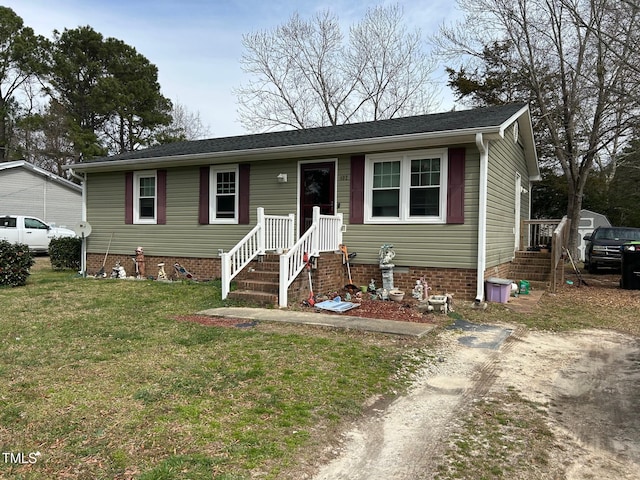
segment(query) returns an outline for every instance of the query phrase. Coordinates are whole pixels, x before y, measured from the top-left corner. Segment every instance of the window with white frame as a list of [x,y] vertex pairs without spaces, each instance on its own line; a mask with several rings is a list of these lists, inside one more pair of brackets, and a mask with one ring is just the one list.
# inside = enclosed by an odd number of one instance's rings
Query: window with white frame
[[211,169],[210,208],[210,223],[238,223],[238,170],[236,165],[232,167],[217,167]]
[[435,149],[370,155],[366,157],[365,172],[365,223],[391,223],[395,222],[412,223],[444,223],[446,216],[447,154],[446,149]]
[[145,224],[155,224],[157,221],[157,172],[155,171],[134,172],[134,223]]

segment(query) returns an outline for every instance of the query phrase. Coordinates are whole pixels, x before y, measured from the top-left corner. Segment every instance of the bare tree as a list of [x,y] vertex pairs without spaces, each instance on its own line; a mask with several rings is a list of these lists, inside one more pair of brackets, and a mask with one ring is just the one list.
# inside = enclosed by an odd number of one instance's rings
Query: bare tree
[[172,120],[170,127],[178,131],[183,135],[185,140],[196,140],[205,138],[211,135],[209,126],[203,123],[199,111],[195,112],[190,111],[182,104],[175,100],[172,104],[171,116]]
[[568,218],[572,221],[569,246],[575,253],[578,242],[578,226],[584,188],[589,173],[596,162],[610,162],[621,153],[638,109],[637,82],[633,80],[635,61],[629,62],[629,54],[635,47],[639,17],[636,6],[625,0],[458,0],[458,4],[466,14],[465,21],[450,27],[442,27],[438,41],[442,51],[452,58],[466,58],[470,64],[482,58],[483,47],[495,41],[507,41],[513,46],[511,56],[505,58],[505,68],[520,70],[533,99],[543,132],[537,132],[538,138],[547,141],[566,178],[568,189]]
[[254,132],[280,128],[305,128],[387,118],[428,112],[434,106],[436,90],[429,78],[435,68],[424,52],[419,31],[409,32],[403,23],[403,12],[398,6],[369,9],[363,20],[352,27],[347,42],[340,29],[338,18],[327,10],[317,14],[307,22],[295,13],[288,22],[271,31],[254,32],[243,36],[244,54],[242,58],[243,68],[252,78],[237,90],[240,119],[244,127]]

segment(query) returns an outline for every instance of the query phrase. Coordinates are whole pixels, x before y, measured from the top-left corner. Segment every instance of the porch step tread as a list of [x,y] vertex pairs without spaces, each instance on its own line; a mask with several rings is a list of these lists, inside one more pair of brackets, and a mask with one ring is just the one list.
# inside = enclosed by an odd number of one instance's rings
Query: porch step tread
[[264,280],[260,279],[248,278],[248,279],[237,280],[237,285],[243,290],[251,290],[259,292],[278,293],[279,285],[277,281]]
[[239,289],[233,291],[229,293],[228,298],[230,299],[241,300],[245,302],[258,304],[263,305],[277,305],[278,301],[278,295],[273,293],[256,291],[252,290]]

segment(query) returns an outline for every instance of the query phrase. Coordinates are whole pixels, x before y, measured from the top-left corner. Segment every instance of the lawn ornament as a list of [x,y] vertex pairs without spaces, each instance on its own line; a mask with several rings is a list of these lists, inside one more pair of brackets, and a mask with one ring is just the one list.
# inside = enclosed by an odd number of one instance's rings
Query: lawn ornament
[[193,275],[177,262],[174,264],[174,268],[180,277],[181,276],[182,276],[188,279],[193,279]]
[[167,280],[167,276],[164,268],[165,264],[163,263],[159,263],[158,265],[159,269],[157,279],[160,280]]
[[123,266],[120,265],[119,261],[117,261],[112,269],[111,278],[115,278],[122,279],[126,278],[126,271]]

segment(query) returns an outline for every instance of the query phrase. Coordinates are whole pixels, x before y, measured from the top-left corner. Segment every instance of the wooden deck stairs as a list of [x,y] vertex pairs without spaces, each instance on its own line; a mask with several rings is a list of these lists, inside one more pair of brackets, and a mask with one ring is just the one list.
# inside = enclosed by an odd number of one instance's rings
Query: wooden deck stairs
[[537,251],[517,251],[509,271],[509,278],[517,282],[521,280],[526,280],[531,284],[532,288],[543,290],[549,289],[552,278],[551,273],[551,254]]

